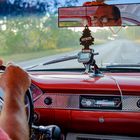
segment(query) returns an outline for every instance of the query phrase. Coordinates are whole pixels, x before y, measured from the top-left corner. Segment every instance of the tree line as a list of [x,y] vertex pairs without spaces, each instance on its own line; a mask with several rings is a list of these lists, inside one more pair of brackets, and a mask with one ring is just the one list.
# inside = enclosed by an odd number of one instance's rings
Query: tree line
[[0,53],[7,54],[20,53],[27,52],[40,51],[52,49],[76,46],[79,44],[79,40],[80,34],[68,29],[59,29],[57,23],[57,18],[56,16],[42,17],[31,16],[29,17],[25,17],[11,18],[3,20],[3,21],[0,26],[0,43],[1,41]]

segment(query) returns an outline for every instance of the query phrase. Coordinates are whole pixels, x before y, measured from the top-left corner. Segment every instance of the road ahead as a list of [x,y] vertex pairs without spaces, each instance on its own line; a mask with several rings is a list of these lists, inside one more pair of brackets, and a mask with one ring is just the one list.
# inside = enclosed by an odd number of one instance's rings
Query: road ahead
[[[131,64],[136,64],[140,63],[140,44],[137,44],[131,41],[127,40],[117,40],[101,45],[94,46],[94,48],[95,52],[99,52],[99,55],[95,57],[97,64],[101,65],[102,64],[112,64],[116,63]],[[65,56],[72,55],[76,55],[80,50],[81,47],[79,45],[79,50],[67,53],[60,54],[47,57],[48,56],[37,59],[32,60],[19,63],[18,64],[23,67],[26,68],[30,66],[41,64],[48,61]],[[61,62],[56,64],[52,64],[47,66],[49,68],[73,68],[81,67],[84,65],[77,63],[77,60],[69,60],[71,61]],[[44,67],[40,66],[36,68],[42,68]]]

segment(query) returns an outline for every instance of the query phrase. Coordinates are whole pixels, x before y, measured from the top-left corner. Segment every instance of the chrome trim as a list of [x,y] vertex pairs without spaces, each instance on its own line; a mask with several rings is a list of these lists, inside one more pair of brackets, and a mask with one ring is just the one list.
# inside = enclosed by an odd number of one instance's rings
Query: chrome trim
[[140,96],[123,96],[123,101],[122,102],[123,106],[122,110],[127,111],[133,111],[138,112],[136,111],[140,112],[140,108],[137,106],[137,102],[140,100]]
[[[73,94],[57,93],[47,93],[43,95],[39,100],[34,103],[34,107],[37,108],[45,108],[56,109],[60,109],[77,110],[88,110],[92,111],[90,110],[101,111],[117,111],[121,112],[119,111],[126,112],[140,112],[140,108],[137,105],[137,101],[140,100],[140,96],[124,96],[122,97],[122,101],[123,107],[122,105],[122,110],[112,110],[108,109],[110,110],[98,109],[80,109],[79,104],[80,100],[78,99],[80,99],[80,95],[82,95],[86,96],[85,94]],[[47,96],[48,97],[52,98],[52,104],[50,105],[46,105],[44,102],[44,100]],[[95,94],[88,94],[87,96],[114,96],[118,97],[120,95],[107,95],[99,94],[101,95]]]
[[2,98],[0,96],[0,111],[1,113],[4,102]]
[[67,140],[140,140],[140,137],[136,137],[122,136],[116,135],[118,136],[112,135],[102,135],[90,134],[76,133],[68,133],[66,139]]

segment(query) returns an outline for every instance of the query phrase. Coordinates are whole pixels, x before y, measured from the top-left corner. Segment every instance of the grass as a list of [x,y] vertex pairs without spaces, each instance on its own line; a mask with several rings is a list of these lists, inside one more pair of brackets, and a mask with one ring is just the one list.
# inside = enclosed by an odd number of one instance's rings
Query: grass
[[18,62],[21,61],[19,62],[29,60],[37,58],[40,58],[45,56],[49,56],[55,54],[53,55],[58,54],[65,52],[68,52],[74,50],[74,48],[62,48],[60,49],[47,50],[43,51],[35,52],[25,53],[17,54],[5,55],[1,55],[0,58],[2,58],[4,61],[6,63],[10,61]]

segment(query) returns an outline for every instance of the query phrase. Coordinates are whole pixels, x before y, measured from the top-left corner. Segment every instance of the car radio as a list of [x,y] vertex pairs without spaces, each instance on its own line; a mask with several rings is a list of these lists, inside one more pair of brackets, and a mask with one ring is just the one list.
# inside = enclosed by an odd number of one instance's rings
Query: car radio
[[91,96],[81,95],[80,98],[80,108],[83,109],[81,108],[86,109],[105,109],[110,110],[108,109],[113,110],[111,109],[116,110],[121,110],[122,108],[122,104],[121,97],[119,96]]

